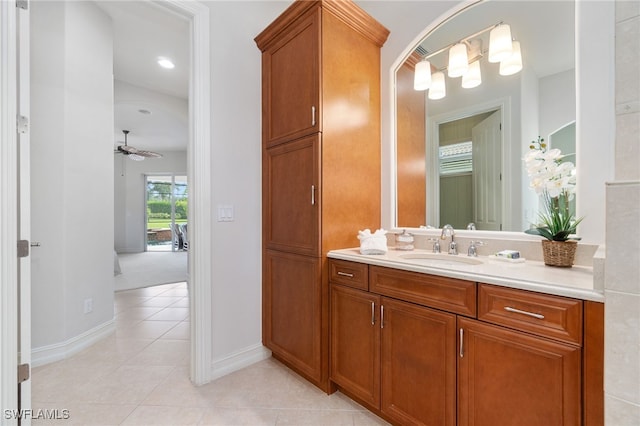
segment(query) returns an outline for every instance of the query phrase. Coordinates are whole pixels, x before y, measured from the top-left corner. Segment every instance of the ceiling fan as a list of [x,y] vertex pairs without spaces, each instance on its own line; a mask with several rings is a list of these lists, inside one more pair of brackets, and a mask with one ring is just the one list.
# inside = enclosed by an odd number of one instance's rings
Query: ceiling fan
[[119,153],[125,155],[129,158],[136,161],[142,161],[146,158],[161,158],[163,155],[152,151],[140,150],[127,144],[127,135],[131,132],[128,130],[123,130],[124,136],[124,145],[119,145],[114,153],[118,154]]

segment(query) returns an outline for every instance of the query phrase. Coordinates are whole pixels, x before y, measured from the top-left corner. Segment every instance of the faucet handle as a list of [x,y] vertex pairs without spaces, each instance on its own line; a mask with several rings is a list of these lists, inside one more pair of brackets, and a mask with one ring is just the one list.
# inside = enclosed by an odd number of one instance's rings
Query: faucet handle
[[474,241],[472,240],[468,248],[468,256],[475,257],[477,257],[477,247],[480,246],[486,245],[487,244],[481,241]]
[[438,238],[429,238],[429,240],[427,241],[433,242],[433,253],[439,253],[441,252],[440,243]]

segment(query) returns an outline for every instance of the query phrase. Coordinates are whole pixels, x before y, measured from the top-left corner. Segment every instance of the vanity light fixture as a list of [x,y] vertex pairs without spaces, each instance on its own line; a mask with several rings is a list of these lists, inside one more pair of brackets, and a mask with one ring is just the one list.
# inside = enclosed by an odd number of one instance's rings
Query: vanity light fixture
[[482,81],[481,76],[480,62],[481,61],[477,60],[469,64],[469,68],[467,72],[462,76],[462,88],[472,88],[476,87],[480,85]]
[[445,76],[443,72],[439,71],[431,75],[432,82],[431,80],[431,86],[429,90],[428,97],[429,99],[436,100],[444,98],[446,95],[446,91]]
[[500,62],[510,56],[512,52],[512,41],[510,25],[501,23],[493,28],[490,33],[489,54],[488,58],[489,62],[495,63]]
[[[440,99],[446,96],[446,87],[444,77],[445,69],[449,77],[453,78],[462,76],[462,88],[473,88],[479,86],[482,82],[480,60],[488,53],[488,62],[500,62],[500,75],[507,76],[519,72],[522,68],[522,57],[520,43],[512,40],[510,25],[499,22],[440,49],[424,55],[421,61],[416,64],[414,78],[414,89],[421,91],[429,89],[428,98],[433,100]],[[447,67],[431,72],[431,63],[429,59],[447,50],[449,54]],[[482,49],[482,39],[478,36],[490,30],[488,52]],[[417,51],[426,52],[421,46]]]
[[469,65],[469,59],[467,53],[467,46],[463,41],[452,46],[449,50],[448,72],[448,76],[452,78],[463,76],[467,72]]
[[430,61],[424,60],[417,63],[415,67],[414,80],[414,90],[421,91],[429,89],[431,82],[432,77],[431,74],[431,66]]
[[520,44],[517,40],[512,42],[513,47],[513,51],[511,55],[507,58],[500,62],[499,74],[503,76],[514,75],[522,69],[522,60]]

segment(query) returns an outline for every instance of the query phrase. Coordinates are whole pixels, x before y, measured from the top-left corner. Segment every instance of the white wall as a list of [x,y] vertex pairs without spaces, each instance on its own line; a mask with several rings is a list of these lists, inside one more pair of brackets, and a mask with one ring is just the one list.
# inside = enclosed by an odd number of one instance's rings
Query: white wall
[[210,9],[212,58],[211,63],[212,74],[211,83],[212,115],[211,139],[212,147],[211,169],[212,173],[212,200],[214,213],[218,204],[233,205],[235,209],[235,222],[218,222],[212,217],[213,236],[212,275],[214,281],[212,290],[213,334],[212,363],[218,364],[228,357],[261,346],[261,72],[261,54],[253,39],[288,6],[289,2],[260,1],[252,2],[206,2]]
[[[68,343],[77,336],[111,321],[113,317],[113,153],[113,99],[111,20],[90,2],[33,2],[31,10],[31,140],[32,238],[41,243],[41,247],[32,251],[32,345],[35,352],[48,346]],[[93,298],[93,312],[83,314],[84,302],[86,298]]]
[[145,251],[144,240],[146,230],[145,217],[145,175],[152,174],[167,174],[186,175],[187,169],[186,151],[163,152],[163,158],[146,159],[140,162],[131,160],[122,155],[114,155],[114,170],[114,240],[115,250],[119,253],[133,253]]

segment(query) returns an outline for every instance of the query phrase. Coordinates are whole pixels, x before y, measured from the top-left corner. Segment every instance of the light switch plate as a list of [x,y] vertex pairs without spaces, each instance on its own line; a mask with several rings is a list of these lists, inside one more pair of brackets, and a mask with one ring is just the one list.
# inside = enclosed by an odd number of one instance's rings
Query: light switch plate
[[218,222],[226,222],[233,221],[234,219],[234,207],[231,205],[218,205]]

